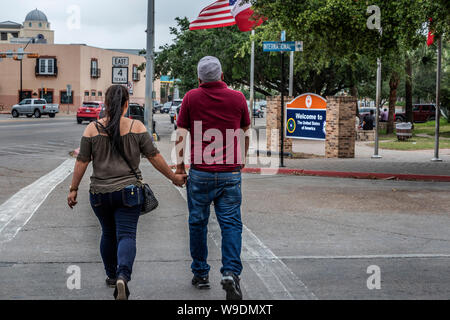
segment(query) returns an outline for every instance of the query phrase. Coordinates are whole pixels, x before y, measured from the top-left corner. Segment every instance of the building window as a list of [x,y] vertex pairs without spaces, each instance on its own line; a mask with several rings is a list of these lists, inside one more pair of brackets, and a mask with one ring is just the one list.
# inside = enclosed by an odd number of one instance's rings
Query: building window
[[139,81],[140,79],[140,75],[138,71],[138,67],[137,65],[133,65],[132,74],[132,80],[135,81]]
[[91,78],[100,78],[101,74],[101,70],[98,67],[98,60],[96,59],[91,59]]
[[92,97],[95,97],[96,95],[96,91],[92,91],[91,94]]
[[40,89],[39,92],[39,98],[41,98],[45,99],[47,103],[53,103],[54,99],[53,90],[45,89],[44,90]]
[[19,33],[15,32],[10,34],[13,36],[11,37],[15,38],[18,38],[19,37]]
[[102,97],[102,91],[99,91],[97,95],[99,96],[97,97]]
[[85,97],[89,97],[89,91],[85,91]]
[[36,74],[41,75],[55,75],[57,74],[56,59],[54,58],[40,58],[38,59],[37,60],[37,67]]
[[7,41],[8,39],[7,33],[5,32],[1,32],[1,36],[0,37],[1,41]]
[[32,27],[32,23],[30,21],[29,26],[30,27]]
[[42,27],[42,23],[39,23],[39,27]]
[[71,96],[67,96],[67,91],[61,91],[60,96],[60,103],[63,104],[73,104],[73,99],[74,93],[73,90]]

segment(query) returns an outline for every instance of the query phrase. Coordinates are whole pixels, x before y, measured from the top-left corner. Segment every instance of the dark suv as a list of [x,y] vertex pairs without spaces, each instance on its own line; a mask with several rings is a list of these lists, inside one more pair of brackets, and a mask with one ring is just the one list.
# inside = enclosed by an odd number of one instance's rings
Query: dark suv
[[[144,124],[144,107],[136,103],[129,103],[129,107],[127,112],[124,117],[127,117],[131,119],[135,119],[140,121]],[[105,107],[103,107],[100,113],[99,118],[99,119],[105,117]]]
[[[431,121],[435,120],[436,114],[436,108],[434,104],[417,104],[413,105],[413,121],[416,122],[424,122]],[[395,116],[395,121],[398,122],[406,122],[406,113],[396,113]]]

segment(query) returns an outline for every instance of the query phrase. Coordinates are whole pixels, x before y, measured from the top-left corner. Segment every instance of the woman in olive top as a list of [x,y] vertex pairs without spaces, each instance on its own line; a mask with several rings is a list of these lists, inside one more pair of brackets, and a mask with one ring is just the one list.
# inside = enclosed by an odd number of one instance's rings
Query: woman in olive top
[[[142,123],[124,117],[128,109],[129,95],[127,90],[124,86],[114,85],[107,90],[105,98],[106,114],[105,118],[89,125],[86,129],[81,140],[80,150],[75,166],[72,183],[68,197],[68,204],[71,209],[77,204],[77,195],[78,187],[88,166],[89,162],[93,161],[93,173],[90,186],[90,202],[93,210],[100,222],[102,229],[100,250],[107,277],[106,282],[108,286],[116,288],[114,294],[117,300],[128,300],[129,292],[127,284],[131,279],[132,268],[136,254],[136,235],[137,225],[143,201],[142,182],[142,176],[139,168],[141,153],[145,156],[156,169],[178,186],[183,186],[186,181],[186,175],[174,174],[154,145],[151,137]],[[139,178],[133,172],[121,154],[125,156]]]

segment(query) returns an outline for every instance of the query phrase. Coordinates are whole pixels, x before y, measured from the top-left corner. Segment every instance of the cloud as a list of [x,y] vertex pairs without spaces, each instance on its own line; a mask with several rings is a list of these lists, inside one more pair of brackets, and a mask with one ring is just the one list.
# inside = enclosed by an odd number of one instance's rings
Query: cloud
[[[52,28],[55,32],[55,43],[83,43],[93,46],[107,48],[131,48],[138,49],[146,47],[147,8],[147,0],[130,0],[124,1],[108,0],[22,0],[13,2],[0,1],[0,21],[9,20],[22,23],[27,13],[36,8],[44,12],[47,16]],[[186,16],[192,19],[196,17],[203,7],[213,2],[215,0],[197,0],[193,1],[181,0],[155,0],[155,48],[157,49],[161,46],[172,41],[169,28],[175,25],[175,18],[179,16]],[[79,5],[81,12],[80,30],[69,30],[67,23],[69,16],[67,9],[73,5]]]

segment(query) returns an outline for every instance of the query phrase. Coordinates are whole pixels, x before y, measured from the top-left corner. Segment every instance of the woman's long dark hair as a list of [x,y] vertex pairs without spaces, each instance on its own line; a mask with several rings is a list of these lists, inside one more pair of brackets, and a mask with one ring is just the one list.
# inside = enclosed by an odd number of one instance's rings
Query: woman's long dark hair
[[126,102],[129,101],[129,95],[128,91],[124,86],[120,85],[113,85],[107,89],[105,97],[105,109],[108,122],[105,129],[110,137],[110,141],[112,146],[115,151],[119,152],[123,152],[123,145],[121,137],[120,128],[120,122],[125,106]]

